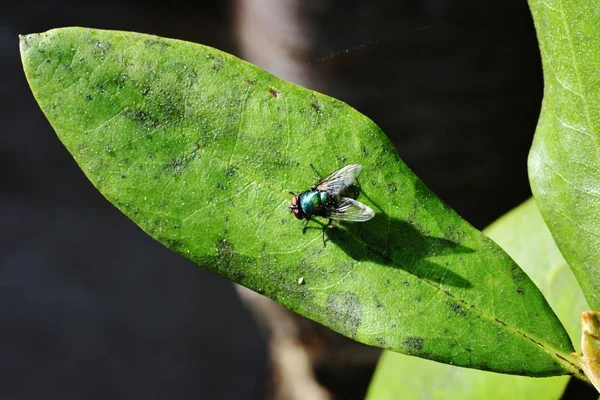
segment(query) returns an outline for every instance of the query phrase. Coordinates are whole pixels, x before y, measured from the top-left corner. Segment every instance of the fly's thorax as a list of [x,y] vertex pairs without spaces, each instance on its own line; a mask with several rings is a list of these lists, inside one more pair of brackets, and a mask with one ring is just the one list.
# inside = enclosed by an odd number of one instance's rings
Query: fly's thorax
[[327,192],[314,190],[309,190],[304,192],[299,195],[299,203],[305,215],[309,216],[324,216],[326,212],[328,204],[331,200],[330,196]]

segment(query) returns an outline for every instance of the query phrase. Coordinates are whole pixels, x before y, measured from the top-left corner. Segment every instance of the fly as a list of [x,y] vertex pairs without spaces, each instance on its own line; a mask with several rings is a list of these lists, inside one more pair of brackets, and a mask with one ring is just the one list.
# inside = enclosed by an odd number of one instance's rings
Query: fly
[[354,184],[363,167],[358,164],[350,164],[335,171],[319,181],[309,189],[299,194],[290,192],[293,196],[291,202],[290,210],[296,218],[307,220],[302,229],[303,234],[305,232],[307,224],[315,215],[329,220],[327,226],[331,225],[333,219],[340,220],[357,222],[368,221],[374,217],[374,213],[371,208],[352,198],[346,196],[352,196],[351,191],[355,188]]

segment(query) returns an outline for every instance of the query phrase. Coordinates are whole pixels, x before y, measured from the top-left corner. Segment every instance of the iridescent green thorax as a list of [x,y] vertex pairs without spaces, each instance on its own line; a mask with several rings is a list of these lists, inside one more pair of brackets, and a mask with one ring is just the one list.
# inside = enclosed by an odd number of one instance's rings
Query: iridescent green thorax
[[302,210],[308,219],[313,216],[326,216],[327,207],[332,200],[331,196],[327,192],[323,191],[309,190],[304,192],[299,195],[299,203]]

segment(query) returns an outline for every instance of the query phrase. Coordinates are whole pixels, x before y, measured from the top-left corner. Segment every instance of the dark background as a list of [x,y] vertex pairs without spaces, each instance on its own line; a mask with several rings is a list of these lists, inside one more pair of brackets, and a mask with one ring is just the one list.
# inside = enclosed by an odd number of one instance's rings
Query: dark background
[[[42,3],[16,2],[4,7],[0,16],[0,83],[2,91],[0,118],[1,224],[2,246],[0,272],[0,399],[74,398],[101,399],[111,398],[242,399],[263,398],[267,347],[256,324],[242,304],[230,282],[198,268],[153,241],[111,205],[89,183],[54,134],[34,100],[21,68],[17,35],[73,25],[144,32],[206,44],[249,59],[279,75],[346,101],[379,124],[396,146],[403,160],[445,201],[479,229],[530,196],[525,163],[539,111],[542,92],[542,74],[533,24],[525,0],[319,1],[290,1],[289,14],[272,11],[273,1],[188,2],[104,1],[71,3],[58,0]],[[357,399],[363,396],[369,378],[345,380],[343,376],[337,379],[353,389]]]

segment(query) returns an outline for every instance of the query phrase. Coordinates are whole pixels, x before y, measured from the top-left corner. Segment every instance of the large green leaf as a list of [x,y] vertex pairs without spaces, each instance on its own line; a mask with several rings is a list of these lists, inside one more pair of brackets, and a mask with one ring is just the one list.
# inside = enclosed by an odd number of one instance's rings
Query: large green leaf
[[[538,289],[507,254],[438,199],[400,160],[394,148],[374,123],[344,103],[281,80],[224,52],[195,44],[132,33],[66,28],[20,38],[25,72],[39,104],[59,136],[93,184],[112,202],[151,236],[192,261],[267,296],[297,312],[361,342],[461,366],[537,376],[577,373],[568,356],[573,349],[567,334]],[[289,213],[290,191],[308,189],[314,182],[309,162],[325,174],[353,161],[363,164],[361,200],[375,208],[376,217],[367,223],[343,223],[327,231],[328,244],[324,246],[318,222],[303,235],[300,222]]]
[[[369,389],[368,399],[373,400],[426,398],[437,399],[472,399],[501,398],[541,400],[560,399],[568,381],[568,377],[555,377],[543,379],[535,379],[497,374],[469,369],[458,368],[386,351],[382,356]],[[529,200],[491,225],[485,232],[510,254],[536,283],[567,329],[571,337],[578,338],[582,335],[580,319],[581,312],[588,309],[585,299],[568,265],[561,255],[533,200]]]
[[529,159],[529,172],[533,193],[556,241],[559,248],[571,266],[590,305],[595,309],[600,309],[600,223],[600,128],[600,6],[597,0],[529,0],[534,19],[543,61],[545,89],[542,109]]

